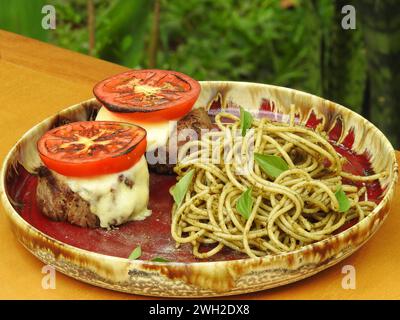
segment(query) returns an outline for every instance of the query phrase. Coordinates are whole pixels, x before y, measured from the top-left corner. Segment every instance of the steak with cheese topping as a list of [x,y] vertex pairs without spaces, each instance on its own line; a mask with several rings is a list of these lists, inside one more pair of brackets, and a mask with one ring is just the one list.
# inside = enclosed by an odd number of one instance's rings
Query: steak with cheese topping
[[[78,193],[72,191],[66,183],[62,181],[59,177],[46,167],[42,166],[39,170],[39,175],[36,193],[37,199],[37,203],[42,213],[49,218],[55,221],[67,221],[71,223],[82,227],[95,228],[100,226],[100,220],[90,209],[90,203],[82,198]],[[131,189],[135,183],[130,179],[122,174],[118,176],[118,182]],[[111,226],[116,224],[111,221]]]
[[[177,136],[179,137],[180,132],[186,129],[193,129],[197,135],[200,140],[201,129],[212,129],[212,123],[210,118],[207,112],[204,108],[197,108],[190,111],[187,115],[180,119],[177,123]],[[167,146],[158,148],[155,152],[165,152],[166,156],[167,162],[166,164],[149,164],[149,169],[160,174],[172,174],[174,173],[173,169],[177,163],[167,163],[170,158],[169,154],[172,152],[176,154],[179,152],[179,148],[189,141],[189,136],[186,140],[182,141],[177,141],[176,146],[169,146],[169,141],[167,142]]]
[[99,220],[97,216],[90,211],[90,204],[73,191],[63,182],[47,168],[43,166],[39,170],[39,175],[36,193],[37,197],[37,203],[42,213],[49,218],[56,221],[67,221],[73,224],[83,227],[95,228],[99,226]]

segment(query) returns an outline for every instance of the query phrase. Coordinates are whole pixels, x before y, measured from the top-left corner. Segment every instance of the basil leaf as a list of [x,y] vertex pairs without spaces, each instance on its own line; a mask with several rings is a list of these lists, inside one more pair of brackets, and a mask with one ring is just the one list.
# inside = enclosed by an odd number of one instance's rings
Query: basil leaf
[[283,172],[289,169],[289,167],[285,160],[280,157],[272,155],[267,155],[256,153],[255,152],[254,157],[254,158],[257,163],[265,173],[274,178],[276,178]]
[[194,173],[195,169],[192,169],[181,178],[176,184],[176,185],[171,188],[171,192],[174,199],[178,207],[180,206],[182,202],[191,183]]
[[164,258],[160,257],[156,257],[150,260],[153,262],[170,262],[170,261]]
[[250,216],[252,210],[253,204],[253,200],[251,196],[252,191],[249,187],[245,192],[244,191],[238,199],[236,204],[236,208],[239,213],[247,220]]
[[350,201],[347,197],[341,186],[340,185],[337,189],[336,193],[335,191],[335,196],[338,201],[339,205],[339,212],[343,213],[349,210],[349,209],[351,205]]
[[251,126],[253,119],[253,118],[250,112],[246,111],[241,107],[240,108],[240,121],[241,135],[244,137],[246,135],[247,129],[249,129]]
[[139,246],[135,248],[129,256],[129,257],[130,260],[134,260],[138,259],[141,255],[142,254],[141,247]]

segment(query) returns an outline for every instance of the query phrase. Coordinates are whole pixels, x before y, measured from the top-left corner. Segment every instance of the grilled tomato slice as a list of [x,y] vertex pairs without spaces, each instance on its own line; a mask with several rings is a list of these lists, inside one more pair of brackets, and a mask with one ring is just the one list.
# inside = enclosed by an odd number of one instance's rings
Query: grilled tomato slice
[[93,90],[95,96],[110,112],[129,113],[130,118],[136,120],[153,122],[171,120],[177,119],[187,114],[191,109],[198,97],[200,92],[200,86],[199,82],[182,73],[166,70],[149,69],[145,70],[131,70],[108,78],[98,83]]
[[109,121],[84,121],[82,122],[75,122],[54,128],[43,135],[38,142],[37,145],[40,157],[45,165],[49,168],[60,174],[67,176],[79,177],[92,176],[120,172],[128,169],[140,160],[146,149],[146,131],[142,128],[132,124]]

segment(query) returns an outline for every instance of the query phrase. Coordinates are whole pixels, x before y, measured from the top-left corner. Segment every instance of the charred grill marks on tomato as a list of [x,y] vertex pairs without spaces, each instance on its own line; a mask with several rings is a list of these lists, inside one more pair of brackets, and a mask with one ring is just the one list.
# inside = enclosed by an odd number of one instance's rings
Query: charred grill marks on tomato
[[132,70],[106,79],[97,84],[94,88],[93,92],[97,99],[107,108],[112,112],[125,113],[138,113],[138,116],[150,113],[153,121],[158,121],[155,119],[176,119],[186,114],[191,108],[197,99],[200,92],[200,86],[197,81],[181,73],[173,71],[149,69],[151,70]]
[[140,158],[143,154],[147,146],[146,131],[141,127],[131,124],[118,122],[104,121],[88,121],[84,122],[77,122],[68,124],[49,131],[38,141],[38,148],[40,156],[45,165],[51,169],[65,176],[87,176],[113,173],[125,170],[134,165]]
[[129,129],[123,129],[113,130],[109,128],[101,129],[90,127],[89,129],[85,128],[79,133],[72,133],[68,136],[63,132],[56,131],[51,135],[54,139],[49,139],[44,143],[49,152],[56,154],[57,152],[59,154],[61,159],[72,160],[77,158],[75,157],[85,158],[86,156],[93,157],[96,153],[107,152],[115,154],[114,157],[120,155],[119,152],[122,154],[128,153],[133,150],[134,146],[127,149],[125,147],[138,137],[129,133]]
[[118,93],[113,100],[119,103],[134,107],[139,104],[143,107],[149,107],[160,106],[166,103],[174,101],[181,97],[180,93],[186,92],[192,89],[190,84],[184,79],[178,75],[172,74],[166,74],[158,79],[154,79],[156,72],[150,72],[152,76],[143,79],[131,73],[130,76],[121,81],[121,84],[113,86],[108,84],[110,83],[115,84],[112,78],[103,87],[112,93]]

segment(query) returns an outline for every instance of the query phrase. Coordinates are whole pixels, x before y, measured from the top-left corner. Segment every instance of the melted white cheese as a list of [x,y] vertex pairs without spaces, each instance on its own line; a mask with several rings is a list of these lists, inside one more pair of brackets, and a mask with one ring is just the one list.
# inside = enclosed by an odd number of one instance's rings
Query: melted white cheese
[[[147,164],[144,155],[142,158],[133,166],[127,170],[122,172],[87,178],[82,178],[68,177],[55,173],[63,182],[67,184],[72,191],[79,194],[83,199],[90,203],[90,211],[99,218],[101,227],[108,228],[112,225],[118,225],[131,220],[143,220],[152,213],[147,208],[149,197],[149,176]],[[133,184],[130,188],[124,181],[126,176]]]
[[170,134],[174,128],[174,123],[169,124],[169,121],[150,123],[152,122],[141,122],[136,120],[134,121],[130,120],[122,115],[120,116],[116,113],[112,113],[103,106],[99,111],[96,118],[97,121],[111,121],[130,122],[139,126],[143,127],[147,132],[147,151],[154,150],[160,147],[166,146]]

